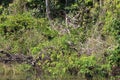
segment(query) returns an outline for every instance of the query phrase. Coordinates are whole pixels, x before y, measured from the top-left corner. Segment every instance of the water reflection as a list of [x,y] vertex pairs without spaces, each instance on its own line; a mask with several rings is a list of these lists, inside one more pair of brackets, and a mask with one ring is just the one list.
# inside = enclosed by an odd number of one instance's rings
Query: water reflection
[[87,80],[80,77],[71,76],[67,76],[63,78],[57,77],[55,78],[54,76],[54,78],[50,76],[45,75],[37,76],[27,72],[28,73],[18,74],[0,74],[0,80]]
[[6,75],[0,74],[0,80],[37,80],[31,76],[23,75],[25,74],[21,75],[23,74],[19,75],[15,75],[9,74]]
[[[80,76],[75,76],[65,75],[62,77],[59,76],[55,77],[54,78],[48,75],[43,74],[45,75],[37,75],[33,72],[28,72],[30,71],[24,72],[17,70],[17,71],[13,68],[15,68],[13,64],[12,68],[10,65],[0,64],[0,80],[90,80],[92,79],[86,79]],[[96,75],[95,77],[94,75],[94,78],[92,80],[115,80],[113,79],[107,79],[102,77],[102,78]],[[116,80],[120,80],[120,79],[114,79]]]
[[70,76],[66,76],[62,77],[62,78],[58,76],[59,77],[54,77],[54,78],[50,76],[43,74],[45,75],[37,75],[33,72],[28,71],[24,72],[18,69],[17,71],[16,68],[15,63],[14,65],[8,64],[6,64],[0,63],[0,80],[86,80],[81,78],[82,77]]
[[[0,74],[0,80],[88,80],[83,78],[82,79],[79,75],[79,77],[73,76],[69,76],[62,78],[59,77],[53,78],[50,76],[45,75],[47,76],[41,76],[37,77],[34,75],[29,74],[31,73],[25,73],[27,74],[23,73],[25,74],[13,75],[12,74],[6,75]],[[94,80],[111,80],[109,79],[95,78],[97,79],[92,79]],[[90,80],[91,80],[91,79],[87,79]]]

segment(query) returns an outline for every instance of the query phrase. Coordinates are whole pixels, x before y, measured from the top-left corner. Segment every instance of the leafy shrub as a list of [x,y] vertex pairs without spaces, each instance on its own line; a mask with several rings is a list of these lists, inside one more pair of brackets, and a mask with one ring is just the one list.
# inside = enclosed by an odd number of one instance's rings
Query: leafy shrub
[[16,33],[22,31],[23,32],[25,30],[34,28],[36,24],[34,23],[36,22],[35,19],[30,16],[25,14],[21,15],[17,14],[17,15],[12,16],[14,15],[4,16],[3,16],[0,18],[5,20],[3,21],[1,21],[0,28],[0,32],[3,34],[11,34]]
[[[67,47],[67,45],[65,44],[68,38],[65,34],[64,36],[60,37],[56,37],[51,40],[48,39],[34,47],[35,48],[31,48],[32,54],[36,54],[40,52],[40,51],[46,49],[44,48],[54,47],[58,49],[62,48],[66,49]],[[49,33],[48,35],[50,35]],[[54,33],[54,32],[53,31],[53,33]],[[55,35],[56,35],[56,34],[55,33]],[[54,50],[53,49],[53,51],[54,51]],[[55,52],[55,54],[56,54],[56,53]]]
[[111,66],[120,66],[120,46],[119,46],[114,50],[109,52],[111,53],[109,57],[109,62]]
[[[114,78],[117,78],[118,77],[119,79],[120,75],[120,45],[119,45],[113,50],[108,51],[110,52],[110,55],[108,57],[108,63],[110,67],[109,66],[110,70],[111,71],[109,71],[112,76],[114,76]],[[111,76],[111,78],[112,78],[112,77]]]
[[[92,71],[95,71],[93,70],[92,70],[92,66],[93,68],[96,67],[96,60],[94,56],[89,56],[87,57],[81,57],[80,60],[80,64],[81,64],[80,68],[80,72],[85,74],[86,73],[91,73],[92,75]],[[90,70],[90,68],[91,68],[91,69]]]
[[30,49],[33,47],[34,47],[40,43],[44,41],[49,39],[49,40],[53,38],[57,35],[57,32],[56,32],[48,27],[48,21],[45,21],[47,20],[43,18],[39,19],[33,18],[29,13],[23,14],[18,14],[14,16],[12,15],[1,15],[0,18],[1,19],[0,22],[1,22],[0,26],[0,30],[1,44],[5,46],[2,46],[2,49],[6,49],[10,51],[12,53],[21,53],[25,54],[29,53],[29,54],[31,53]]
[[106,14],[110,17],[107,17],[106,21],[106,25],[104,26],[103,30],[106,35],[113,36],[115,39],[117,43],[116,47],[117,46],[118,47],[113,48],[115,49],[109,50],[110,55],[109,53],[108,59],[108,63],[106,64],[109,64],[111,72],[111,74],[115,76],[120,74],[120,73],[116,72],[120,70],[117,70],[120,65],[119,62],[120,64],[120,53],[119,55],[120,51],[120,29],[119,31],[120,27],[120,21],[119,16],[115,15],[114,18],[112,14],[111,16],[112,13],[110,13]]

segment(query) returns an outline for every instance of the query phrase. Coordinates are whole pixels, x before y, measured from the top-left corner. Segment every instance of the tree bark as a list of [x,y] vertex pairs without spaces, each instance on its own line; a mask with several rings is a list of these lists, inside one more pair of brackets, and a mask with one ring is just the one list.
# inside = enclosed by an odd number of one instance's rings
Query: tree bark
[[51,16],[50,7],[50,1],[48,0],[46,0],[46,14],[48,19],[51,20],[52,20]]

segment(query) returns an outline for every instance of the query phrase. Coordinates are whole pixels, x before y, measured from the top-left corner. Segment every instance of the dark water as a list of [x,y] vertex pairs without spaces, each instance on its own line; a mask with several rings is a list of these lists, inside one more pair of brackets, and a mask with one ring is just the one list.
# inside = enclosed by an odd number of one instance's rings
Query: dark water
[[19,71],[19,68],[16,72],[16,69],[13,68],[17,68],[16,67],[3,64],[0,63],[0,80],[120,80],[119,78],[115,79],[104,78],[102,77],[96,76],[95,75],[93,79],[85,79],[84,77],[78,76],[65,75],[61,77],[62,76],[56,76],[58,77],[54,76],[54,77],[49,75],[43,74],[45,75],[41,74],[43,75],[35,75],[37,74],[33,72],[31,73],[32,72],[27,72]]
[[30,73],[29,73],[24,74],[26,73],[22,74],[16,75],[18,74],[15,75],[11,74],[7,75],[9,74],[6,75],[0,74],[0,80],[87,80],[82,78],[78,77],[80,78],[74,76],[73,78],[73,76],[69,76],[68,78],[68,76],[63,78],[60,78],[59,76],[55,78],[54,76],[54,78],[50,76],[45,75],[44,77],[44,75],[37,77],[34,75],[30,75]]
[[0,80],[120,80],[120,79],[113,79],[99,78],[99,77],[91,79],[86,79],[79,76],[67,76],[61,77],[57,76],[59,77],[54,77],[54,78],[50,76],[44,75],[38,76],[40,77],[33,75],[30,74],[32,73],[25,73],[21,74],[0,74]]
[[71,77],[65,78],[58,78],[60,77],[56,78],[51,78],[50,76],[46,77],[48,76],[44,77],[38,77],[32,76],[25,74],[27,75],[0,75],[0,80],[87,80],[85,79],[73,77],[69,76]]
[[[11,74],[13,73],[9,74],[0,74],[0,80],[88,80],[79,76],[66,76],[60,77],[58,76],[53,78],[53,77],[46,75],[37,76],[27,72],[28,73],[18,74]],[[96,78],[92,79],[87,79],[90,80],[113,80],[111,79],[99,78]]]

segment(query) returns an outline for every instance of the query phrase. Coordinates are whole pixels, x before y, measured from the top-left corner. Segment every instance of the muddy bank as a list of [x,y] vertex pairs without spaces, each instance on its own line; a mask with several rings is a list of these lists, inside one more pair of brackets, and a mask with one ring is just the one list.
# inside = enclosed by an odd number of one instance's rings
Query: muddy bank
[[16,54],[5,52],[7,51],[0,50],[0,62],[8,65],[16,63],[22,64],[23,63],[31,65],[34,70],[37,71],[38,74],[41,74],[42,73],[41,68],[38,64],[37,66],[37,62],[40,61],[40,58],[34,59],[32,56],[20,54]]
[[14,63],[12,62],[23,63],[24,62],[28,64],[35,65],[35,61],[32,56],[28,56],[21,54],[14,54],[6,52],[2,50],[0,52],[0,62],[7,64]]

